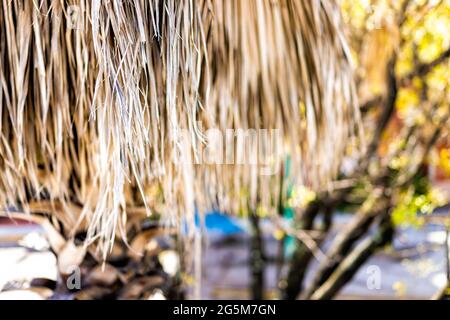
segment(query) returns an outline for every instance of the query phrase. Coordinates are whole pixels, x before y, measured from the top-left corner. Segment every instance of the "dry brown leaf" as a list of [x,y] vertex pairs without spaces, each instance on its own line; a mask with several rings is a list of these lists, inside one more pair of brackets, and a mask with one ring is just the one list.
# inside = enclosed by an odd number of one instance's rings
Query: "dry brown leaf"
[[159,286],[163,285],[165,281],[163,277],[157,276],[150,276],[146,277],[141,277],[138,279],[134,280],[124,287],[120,295],[120,299],[137,299],[141,297],[144,292],[152,289]]
[[130,245],[130,249],[128,250],[128,254],[132,259],[137,260],[141,259],[143,257],[144,253],[147,248],[151,250],[157,250],[157,242],[155,247],[155,241],[151,241],[156,237],[167,233],[167,231],[161,228],[156,228],[158,229],[153,229],[149,230],[139,233],[133,240]]
[[83,246],[76,246],[72,241],[68,241],[61,251],[58,256],[58,268],[59,272],[63,275],[69,275],[73,273],[75,268],[79,268],[86,254],[86,248]]
[[79,292],[75,294],[74,299],[77,300],[95,300],[106,299],[104,298],[111,294],[112,290],[107,288],[101,287],[91,287],[82,290]]
[[91,285],[96,285],[109,287],[113,285],[119,278],[119,273],[117,269],[112,266],[108,264],[105,264],[105,266],[100,265],[96,267],[91,271],[90,272],[87,277],[87,282]]

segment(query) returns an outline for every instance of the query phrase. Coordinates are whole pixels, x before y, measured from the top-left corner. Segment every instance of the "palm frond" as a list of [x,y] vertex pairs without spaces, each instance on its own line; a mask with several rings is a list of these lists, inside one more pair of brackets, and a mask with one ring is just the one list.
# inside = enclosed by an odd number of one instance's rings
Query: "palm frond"
[[[205,140],[205,131],[209,129],[278,129],[281,134],[280,150],[269,163],[273,167],[280,169],[287,154],[291,155],[295,179],[314,187],[323,186],[337,171],[347,140],[358,132],[359,121],[352,80],[352,73],[338,9],[333,1],[318,0],[308,1],[286,0],[269,1],[171,0],[88,1],[84,0],[2,0],[0,22],[0,204],[3,208],[26,207],[34,200],[57,202],[80,221],[88,222],[88,243],[98,240],[99,249],[105,254],[110,250],[119,224],[125,223],[127,207],[143,204],[151,214],[154,189],[162,191],[157,203],[165,205],[164,216],[181,226],[185,221],[193,225],[195,207],[206,209],[218,203],[229,211],[238,210],[246,197],[254,207],[258,203],[270,206],[280,191],[277,187],[281,174],[267,176],[258,174],[259,167],[251,164],[218,166],[196,165],[195,161]],[[258,151],[253,144],[248,151],[257,163]],[[189,144],[181,143],[186,133]],[[235,152],[244,152],[238,143]]]

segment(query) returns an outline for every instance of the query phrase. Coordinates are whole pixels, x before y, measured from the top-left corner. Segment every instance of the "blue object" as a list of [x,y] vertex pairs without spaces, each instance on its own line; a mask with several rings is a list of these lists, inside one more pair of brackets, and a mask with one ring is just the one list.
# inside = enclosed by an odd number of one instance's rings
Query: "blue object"
[[[219,212],[212,212],[205,215],[204,220],[204,226],[209,234],[211,232],[219,233],[223,235],[230,235],[246,231],[239,223],[236,218],[224,214]],[[199,216],[200,215],[196,214],[196,225],[200,227],[200,221]]]
[[[243,232],[245,232],[245,227],[240,223],[238,218],[219,212],[215,211],[205,214],[202,222],[198,211],[195,215],[195,229],[202,229],[208,233],[214,233],[223,236],[227,236]],[[184,221],[183,226],[184,233],[187,233],[189,228],[188,224]]]

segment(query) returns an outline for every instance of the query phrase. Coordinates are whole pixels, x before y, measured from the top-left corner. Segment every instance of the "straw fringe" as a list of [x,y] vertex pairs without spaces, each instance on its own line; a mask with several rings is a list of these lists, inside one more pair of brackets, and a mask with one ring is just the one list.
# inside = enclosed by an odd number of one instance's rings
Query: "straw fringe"
[[[254,165],[195,165],[206,141],[205,131],[209,129],[280,129],[283,144],[270,165],[281,168],[287,154],[291,154],[296,182],[321,188],[337,172],[347,139],[354,136],[359,125],[350,64],[337,6],[333,1],[316,0],[308,1],[286,0],[269,1],[153,0],[104,1],[67,0],[2,0],[0,22],[0,201],[2,207],[25,206],[33,200],[57,201],[67,208],[74,204],[81,208],[77,219],[88,222],[88,244],[98,239],[99,248],[104,255],[111,249],[118,223],[126,223],[126,206],[145,205],[150,213],[153,205],[155,189],[162,191],[158,201],[166,206],[162,215],[182,227],[184,222],[193,227],[195,208],[205,210],[217,204],[230,212],[259,204],[271,207],[278,194],[280,174],[265,176],[258,174],[259,167]],[[251,161],[258,161],[257,144],[248,148]],[[235,153],[242,152],[243,144],[236,144]],[[194,228],[188,228],[188,236],[194,237]]]

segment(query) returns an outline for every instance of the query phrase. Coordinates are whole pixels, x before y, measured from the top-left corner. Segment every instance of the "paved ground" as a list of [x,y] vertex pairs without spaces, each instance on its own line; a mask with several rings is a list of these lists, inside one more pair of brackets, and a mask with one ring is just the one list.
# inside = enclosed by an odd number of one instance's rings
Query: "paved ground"
[[[393,248],[379,253],[370,259],[359,271],[348,285],[340,292],[339,299],[356,298],[379,299],[428,299],[446,284],[446,265],[444,244],[445,238],[445,231],[438,225],[430,224],[420,229],[400,229],[395,238]],[[248,298],[249,272],[247,263],[249,252],[249,238],[244,232],[238,233],[226,238],[216,232],[210,235],[210,244],[204,255],[203,274],[203,297],[217,299]],[[277,269],[274,263],[269,263],[266,270],[265,277],[268,288],[267,296],[271,297],[275,294]],[[269,257],[276,256],[278,243],[271,237],[266,237],[266,250]],[[369,290],[367,283],[371,280],[370,276],[379,270],[380,288]],[[349,215],[340,215],[335,222],[335,228],[330,237],[349,220]],[[314,260],[306,277],[306,283],[310,282],[318,262]],[[266,225],[267,232],[271,227]]]

